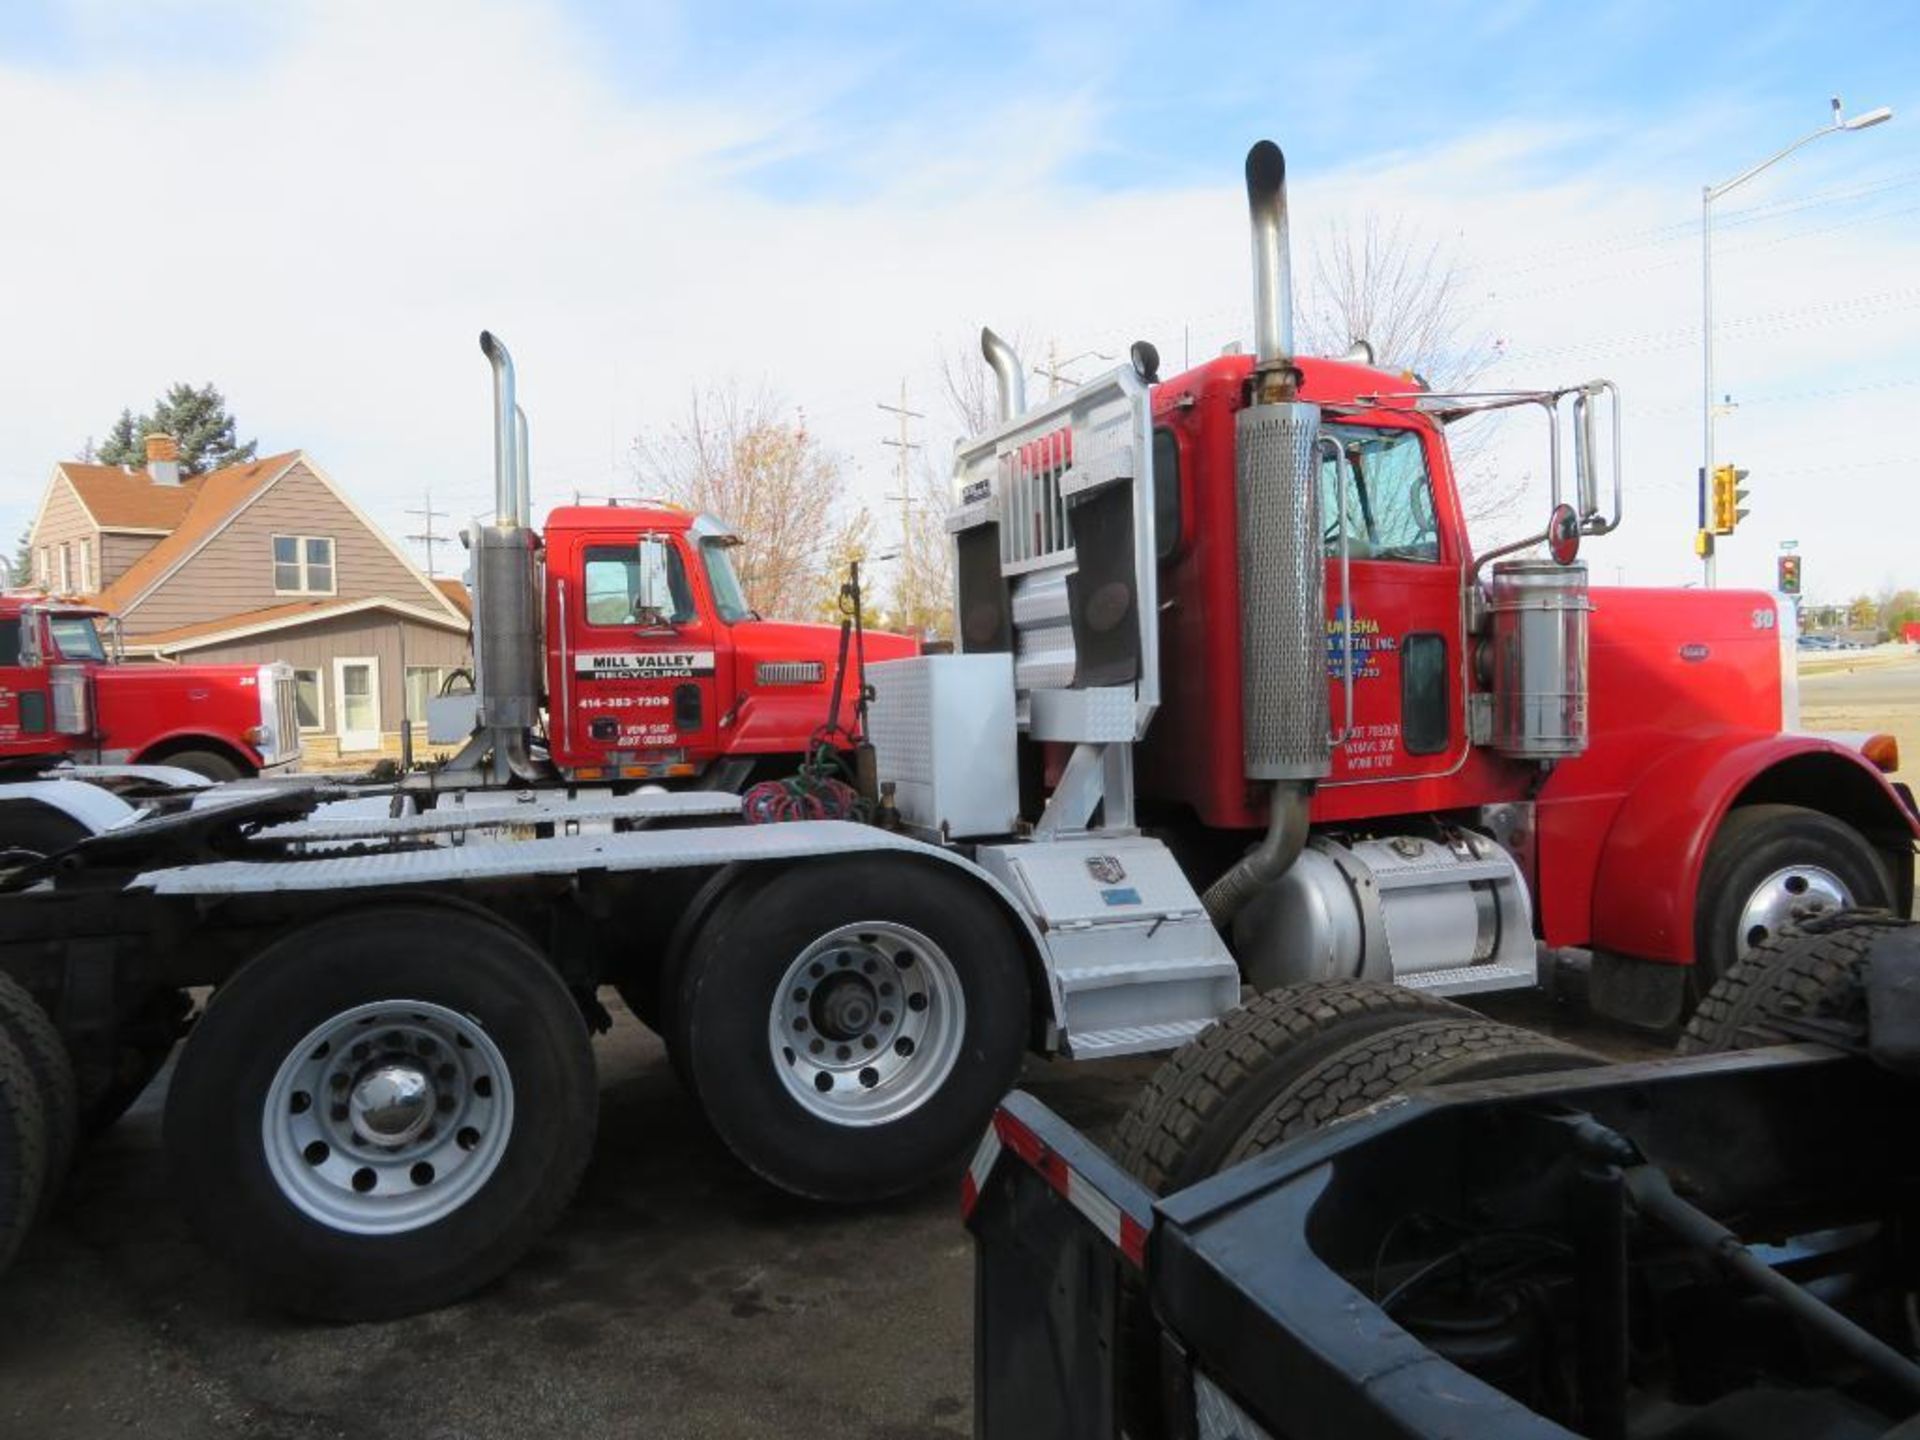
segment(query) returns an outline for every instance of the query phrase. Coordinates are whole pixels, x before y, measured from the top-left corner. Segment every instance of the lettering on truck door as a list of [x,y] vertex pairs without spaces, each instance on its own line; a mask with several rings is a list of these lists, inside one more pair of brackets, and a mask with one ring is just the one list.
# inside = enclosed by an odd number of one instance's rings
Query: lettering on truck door
[[574,699],[570,734],[585,764],[704,759],[714,718],[716,647],[711,622],[702,612],[686,558],[676,536],[641,536],[638,542],[591,543],[583,547],[581,624],[572,660]]

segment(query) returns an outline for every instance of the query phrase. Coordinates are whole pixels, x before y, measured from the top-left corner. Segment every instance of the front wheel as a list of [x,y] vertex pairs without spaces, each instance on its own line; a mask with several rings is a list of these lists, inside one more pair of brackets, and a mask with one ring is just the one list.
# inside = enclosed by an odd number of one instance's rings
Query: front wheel
[[1892,888],[1883,861],[1868,841],[1853,827],[1825,813],[1798,806],[1769,804],[1742,807],[1729,813],[1716,834],[1702,872],[1696,914],[1696,994],[1703,994],[1745,955],[1772,938],[1817,917],[1855,907],[1884,908],[1892,904]]
[[513,932],[486,917],[430,904],[360,911],[308,925],[275,943],[217,992],[184,1049],[168,1100],[164,1135],[175,1189],[209,1247],[233,1262],[273,1303],[304,1313],[343,1319],[387,1318],[449,1303],[504,1272],[557,1216],[578,1184],[594,1135],[597,1096],[587,1030],[572,997],[541,955]]
[[717,905],[686,958],[673,1017],[674,1042],[708,1117],[737,1157],[771,1183],[804,1197],[862,1202],[902,1192],[960,1167],[1020,1066],[1029,1024],[1028,982],[1021,948],[994,902],[976,886],[918,861],[870,855],[856,860],[804,865],[747,880]]

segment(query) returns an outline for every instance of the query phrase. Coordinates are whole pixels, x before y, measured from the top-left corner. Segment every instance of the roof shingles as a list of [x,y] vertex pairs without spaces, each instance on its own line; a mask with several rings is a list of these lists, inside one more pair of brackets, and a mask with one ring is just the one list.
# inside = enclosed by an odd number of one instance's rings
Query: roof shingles
[[[238,508],[300,458],[300,452],[292,451],[211,472],[178,488],[192,487],[192,497],[171,531],[110,584],[98,596],[99,605],[119,613],[231,517]],[[140,480],[151,491],[173,490]],[[96,521],[106,524],[95,510]]]

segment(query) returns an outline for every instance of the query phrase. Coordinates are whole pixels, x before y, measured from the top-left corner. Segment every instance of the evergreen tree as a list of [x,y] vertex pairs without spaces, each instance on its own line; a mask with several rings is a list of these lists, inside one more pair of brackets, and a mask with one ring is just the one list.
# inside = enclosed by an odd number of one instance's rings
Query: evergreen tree
[[138,467],[145,465],[145,438],[152,433],[168,433],[178,439],[181,474],[190,477],[256,458],[257,441],[238,442],[236,424],[220,391],[210,382],[200,388],[180,382],[171,386],[149,412],[136,418],[124,408],[97,449],[99,463]]
[[137,466],[144,463],[144,452],[137,423],[130,409],[124,407],[97,448],[90,439],[81,457],[104,465]]
[[23,530],[18,538],[12,561],[14,586],[24,586],[30,584],[33,578],[31,545],[30,543],[32,530],[30,525]]

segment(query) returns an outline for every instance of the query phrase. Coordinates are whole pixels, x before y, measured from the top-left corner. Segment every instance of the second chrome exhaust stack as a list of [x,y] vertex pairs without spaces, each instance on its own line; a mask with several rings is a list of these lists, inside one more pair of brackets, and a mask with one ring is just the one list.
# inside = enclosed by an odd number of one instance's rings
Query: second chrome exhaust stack
[[1247,778],[1272,783],[1267,837],[1210,887],[1203,900],[1211,918],[1223,928],[1249,899],[1293,864],[1308,836],[1308,796],[1331,767],[1325,627],[1325,567],[1317,459],[1320,407],[1297,399],[1301,377],[1295,363],[1284,155],[1274,143],[1262,140],[1249,151],[1245,168],[1251,225],[1255,335],[1254,365],[1248,402],[1236,416],[1235,448],[1241,623],[1243,762]]
[[980,338],[982,352],[995,376],[997,396],[997,420],[1003,425],[1017,418],[1025,411],[1024,374],[1019,357],[1011,345],[990,328],[983,327]]

